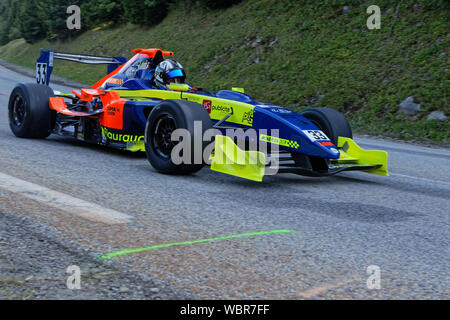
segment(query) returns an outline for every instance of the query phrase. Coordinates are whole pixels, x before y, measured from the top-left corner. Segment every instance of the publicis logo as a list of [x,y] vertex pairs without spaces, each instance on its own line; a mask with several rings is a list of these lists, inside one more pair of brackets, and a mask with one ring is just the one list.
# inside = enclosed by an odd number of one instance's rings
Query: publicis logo
[[211,111],[212,101],[210,100],[203,100],[203,107],[208,111],[206,112],[211,113]]

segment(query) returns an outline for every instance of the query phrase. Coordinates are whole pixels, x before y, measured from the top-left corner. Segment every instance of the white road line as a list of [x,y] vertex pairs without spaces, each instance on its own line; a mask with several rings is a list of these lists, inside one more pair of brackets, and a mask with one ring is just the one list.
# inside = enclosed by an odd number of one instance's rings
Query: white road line
[[91,221],[109,224],[120,224],[127,223],[133,218],[130,216],[125,214],[111,209],[105,208],[96,204],[79,199],[63,193],[59,192],[1,173],[0,174],[0,188],[4,189],[11,192],[16,193],[33,200],[40,202],[44,204],[64,211]]
[[436,180],[419,177],[417,177],[406,175],[395,173],[388,173],[392,176],[395,176],[412,179],[424,181],[435,184],[437,183],[439,184],[443,184],[447,186],[450,186],[450,183],[442,180]]

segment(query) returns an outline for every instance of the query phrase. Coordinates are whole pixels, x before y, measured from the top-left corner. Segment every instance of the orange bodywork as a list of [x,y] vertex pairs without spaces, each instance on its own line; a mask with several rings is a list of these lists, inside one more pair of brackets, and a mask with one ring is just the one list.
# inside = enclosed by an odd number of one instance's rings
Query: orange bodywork
[[81,89],[80,92],[73,91],[73,93],[83,101],[91,101],[95,97],[100,97],[103,105],[103,109],[87,112],[73,111],[68,109],[65,103],[64,98],[60,97],[49,97],[49,108],[56,111],[59,113],[70,116],[85,117],[92,117],[99,116],[99,124],[108,128],[122,130],[123,128],[123,109],[127,99],[120,98],[119,94],[115,92],[107,92],[99,90],[87,89]]
[[108,92],[100,97],[103,104],[103,108],[104,112],[100,116],[99,121],[102,126],[109,128],[123,130],[123,114],[124,104],[129,100],[121,98],[119,94],[115,92]]
[[154,58],[154,57],[158,51],[161,51],[162,55],[165,59],[166,56],[173,56],[174,54],[173,52],[169,51],[164,51],[160,49],[156,48],[146,49],[137,48],[137,49],[132,50],[132,52],[140,54],[144,54],[148,55],[149,58]]
[[172,56],[175,54],[174,53],[170,51],[166,51],[156,48],[144,49],[138,48],[131,51],[137,54],[131,58],[128,62],[120,66],[112,72],[104,77],[96,83],[91,86],[92,89],[98,89],[109,79],[124,69],[125,69],[137,59],[141,57],[154,58],[157,52],[160,51],[163,57],[164,58],[168,56]]
[[84,112],[74,111],[67,109],[67,107],[65,103],[64,98],[60,97],[50,97],[49,100],[49,105],[50,109],[57,111],[59,113],[70,116],[84,117],[89,116],[94,116],[99,114],[103,112],[103,110],[98,110],[92,113]]
[[93,98],[96,97],[103,95],[107,94],[106,93],[105,91],[94,89],[81,89],[80,92],[73,90],[72,93],[79,98],[84,101],[92,101]]

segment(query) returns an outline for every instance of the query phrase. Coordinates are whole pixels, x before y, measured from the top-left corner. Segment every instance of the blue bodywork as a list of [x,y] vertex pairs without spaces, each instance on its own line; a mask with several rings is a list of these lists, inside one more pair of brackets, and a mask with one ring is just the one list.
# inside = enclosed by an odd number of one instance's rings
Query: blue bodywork
[[[271,135],[270,129],[274,128],[278,130],[278,137],[297,142],[298,146],[295,145],[291,147],[280,145],[279,148],[293,153],[299,153],[329,159],[337,159],[340,155],[337,147],[330,143],[329,139],[322,139],[312,140],[303,130],[321,131],[318,127],[305,117],[289,109],[269,104],[254,101],[251,97],[246,94],[229,90],[222,90],[217,92],[207,93],[204,91],[198,94],[204,95],[248,103],[254,105],[253,116],[253,123],[251,127],[244,126],[224,121],[223,125],[228,127],[241,128],[245,130],[251,128],[256,130],[267,129],[267,135]],[[139,133],[145,132],[146,117],[152,108],[162,100],[154,99],[151,100],[141,101],[130,100],[126,102],[124,112],[124,130],[128,132]],[[134,85],[138,83],[143,84],[137,79],[126,81],[120,89],[136,90],[124,85],[129,83]],[[223,133],[226,134],[226,129],[218,127]],[[328,142],[330,145],[320,145],[324,142]],[[213,120],[215,124],[219,120]]]

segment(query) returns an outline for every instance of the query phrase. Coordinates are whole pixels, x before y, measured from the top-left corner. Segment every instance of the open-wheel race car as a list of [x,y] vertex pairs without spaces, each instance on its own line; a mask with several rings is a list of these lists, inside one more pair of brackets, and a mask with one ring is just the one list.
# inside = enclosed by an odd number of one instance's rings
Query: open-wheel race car
[[[36,64],[36,83],[18,84],[12,92],[9,101],[9,119],[11,130],[19,138],[44,138],[54,134],[71,137],[92,143],[133,151],[145,151],[150,164],[159,172],[173,174],[189,174],[199,171],[205,164],[209,164],[212,170],[260,182],[271,169],[276,168],[275,172],[285,172],[311,176],[328,176],[344,171],[357,170],[387,176],[387,153],[383,151],[367,151],[360,148],[352,139],[352,130],[344,115],[332,108],[310,108],[298,113],[286,108],[256,101],[240,88],[211,92],[180,82],[171,82],[165,87],[155,85],[155,78],[162,75],[158,68],[173,52],[156,49],[134,49],[135,54],[130,60],[120,57],[103,57],[62,53],[42,49]],[[54,58],[92,64],[108,64],[108,74],[91,87],[66,93],[52,90],[49,86],[50,78],[54,65]],[[172,73],[177,77],[185,77],[184,72]],[[187,135],[175,134],[182,128]],[[181,144],[185,147],[175,151]]]

